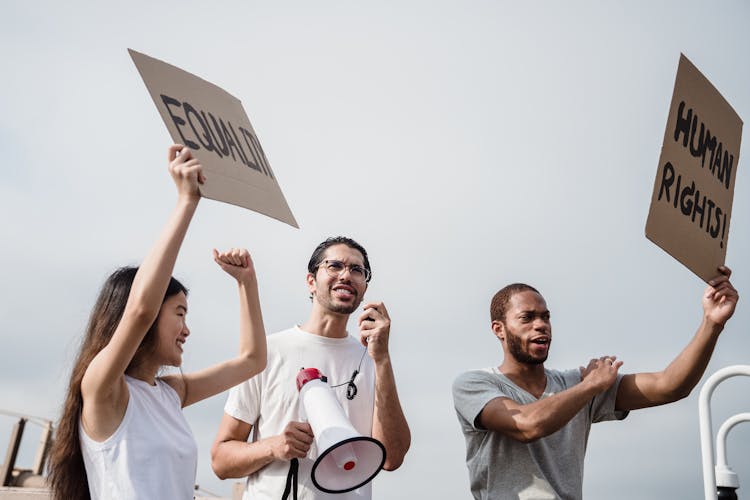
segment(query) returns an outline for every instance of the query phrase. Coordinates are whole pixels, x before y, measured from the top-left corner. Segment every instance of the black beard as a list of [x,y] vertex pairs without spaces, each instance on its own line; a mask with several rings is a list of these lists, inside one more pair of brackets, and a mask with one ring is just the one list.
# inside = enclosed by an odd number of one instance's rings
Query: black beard
[[547,357],[541,358],[535,358],[523,350],[521,340],[517,337],[509,332],[506,335],[506,340],[510,354],[520,363],[536,365],[542,364],[546,361]]
[[359,302],[352,304],[348,305],[344,304],[340,305],[335,305],[330,303],[326,304],[326,308],[330,311],[336,313],[351,315],[357,308],[359,306]]
[[334,304],[331,297],[332,293],[332,289],[329,289],[326,297],[322,300],[318,297],[319,302],[328,310],[335,313],[351,315],[358,308],[361,302],[358,292],[355,291],[355,297],[353,302],[349,304]]

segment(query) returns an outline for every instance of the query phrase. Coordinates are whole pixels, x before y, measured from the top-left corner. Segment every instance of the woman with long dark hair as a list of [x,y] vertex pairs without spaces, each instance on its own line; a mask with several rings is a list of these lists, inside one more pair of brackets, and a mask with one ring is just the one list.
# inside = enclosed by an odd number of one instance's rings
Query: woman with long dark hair
[[183,145],[172,145],[168,152],[169,170],[178,190],[178,202],[165,228],[139,268],[123,268],[114,272],[104,284],[92,313],[78,357],[75,363],[51,455],[49,480],[54,500],[105,499],[129,499],[188,500],[193,498],[197,456],[197,446],[182,412],[182,408],[224,391],[263,370],[266,364],[266,344],[254,266],[247,251],[236,249],[221,253],[213,250],[216,263],[238,282],[240,297],[240,347],[238,357],[194,373],[159,376],[161,366],[181,366],[183,347],[190,332],[185,322],[187,312],[186,289],[171,276],[179,250],[200,198],[198,186],[205,181],[200,164]]

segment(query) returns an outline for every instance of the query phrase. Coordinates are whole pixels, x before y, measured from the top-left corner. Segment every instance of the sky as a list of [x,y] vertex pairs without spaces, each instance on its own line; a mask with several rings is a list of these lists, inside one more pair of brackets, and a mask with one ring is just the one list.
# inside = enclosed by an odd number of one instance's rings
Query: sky
[[[662,370],[691,338],[702,318],[700,299],[705,283],[643,236],[679,57],[683,52],[723,94],[742,119],[750,118],[750,4],[739,0],[720,2],[509,1],[255,2],[30,2],[4,1],[0,18],[0,56],[6,66],[0,84],[0,150],[4,156],[0,194],[3,276],[0,282],[0,409],[57,419],[75,352],[100,285],[115,267],[139,263],[155,239],[177,199],[165,165],[169,136],[126,49],[132,48],[185,69],[224,88],[242,101],[300,229],[237,207],[206,199],[201,202],[179,256],[174,274],[190,288],[190,328],[183,367],[188,372],[231,357],[237,348],[237,288],[211,260],[211,248],[247,247],[257,267],[266,331],[275,332],[306,321],[310,307],[304,279],[310,252],[326,236],[350,235],[368,249],[374,275],[365,299],[383,301],[392,319],[390,347],[401,402],[412,431],[412,446],[401,469],[375,478],[374,498],[470,499],[463,440],[452,404],[450,383],[462,371],[501,364],[503,350],[489,328],[489,299],[503,285],[522,280],[539,288],[552,312],[553,341],[547,367],[576,368],[596,356],[617,354],[626,373]],[[585,466],[584,497],[614,499],[696,498],[702,494],[697,387],[689,397],[669,406],[633,412],[625,421],[593,425]],[[741,297],[750,289],[750,177],[741,151],[726,259]],[[232,481],[220,481],[211,473],[209,452],[226,400],[221,394],[184,411],[199,444],[198,485],[228,497]],[[744,299],[722,334],[703,379],[722,367],[750,363],[750,312]],[[750,406],[748,381],[736,377],[719,386],[713,398],[714,427]],[[728,462],[750,489],[750,426],[739,426],[729,433]],[[13,419],[0,416],[0,449],[4,449]],[[33,457],[37,438],[31,428],[20,458]]]

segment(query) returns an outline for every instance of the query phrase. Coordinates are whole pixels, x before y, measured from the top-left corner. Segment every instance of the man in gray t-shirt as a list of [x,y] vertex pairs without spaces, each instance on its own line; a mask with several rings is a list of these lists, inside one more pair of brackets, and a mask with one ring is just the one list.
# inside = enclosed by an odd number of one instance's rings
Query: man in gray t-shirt
[[[591,423],[624,418],[628,413],[614,411],[617,383],[593,398],[561,429],[544,438],[527,443],[511,438],[500,432],[489,432],[475,424],[476,418],[487,404],[496,398],[508,398],[520,404],[532,404],[538,399],[515,384],[495,367],[486,369],[470,371],[459,376],[454,384],[454,399],[459,421],[466,440],[467,452],[467,463],[470,473],[471,489],[476,498],[526,498],[533,499],[580,498],[582,490],[583,466],[587,440]],[[545,370],[547,384],[541,398],[547,398],[580,383],[581,377],[579,370],[565,371]]]
[[710,281],[702,299],[704,315],[698,330],[685,349],[661,372],[622,375],[617,372],[622,364],[613,355],[592,359],[585,368],[563,372],[544,368],[552,338],[549,310],[543,297],[532,286],[516,283],[503,288],[493,298],[491,306],[492,329],[503,345],[504,359],[500,367],[469,371],[459,376],[453,384],[454,405],[466,442],[471,491],[476,499],[582,499],[583,462],[591,423],[625,418],[630,410],[670,403],[687,396],[700,379],[724,325],[734,312],[739,297],[729,280],[730,270],[722,265],[719,276]]

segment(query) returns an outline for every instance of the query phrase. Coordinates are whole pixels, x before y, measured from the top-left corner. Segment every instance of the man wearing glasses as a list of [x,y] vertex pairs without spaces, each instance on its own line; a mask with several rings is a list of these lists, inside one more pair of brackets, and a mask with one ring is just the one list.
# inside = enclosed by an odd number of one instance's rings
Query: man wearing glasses
[[[313,460],[307,458],[314,437],[310,425],[301,421],[298,409],[298,391],[294,382],[300,368],[317,368],[328,380],[353,426],[362,434],[379,440],[386,448],[385,470],[394,470],[400,466],[410,444],[410,432],[399,402],[388,347],[390,319],[383,303],[366,303],[358,319],[359,339],[349,336],[346,329],[348,319],[361,303],[371,277],[371,270],[366,250],[351,238],[336,237],[325,240],[314,251],[308,264],[307,284],[312,302],[312,310],[306,323],[268,336],[268,364],[264,371],[230,391],[218,433],[212,449],[212,467],[220,479],[248,476],[244,498],[277,500],[289,493],[293,458],[298,460],[297,478],[300,499],[318,499],[331,497],[315,488],[310,476]],[[349,492],[335,495],[335,499],[371,499],[371,483]],[[252,431],[253,439],[247,443]]]
[[699,381],[708,363],[721,331],[734,312],[739,296],[729,280],[731,270],[721,265],[719,275],[710,281],[702,297],[703,320],[691,341],[663,371],[622,375],[618,371],[623,362],[610,355],[591,360],[587,367],[563,372],[544,368],[552,339],[550,313],[544,299],[534,287],[518,283],[504,287],[494,297],[491,304],[491,328],[503,346],[504,358],[501,366],[467,372],[457,378],[453,386],[454,405],[466,441],[467,453],[466,458],[472,493],[476,499],[581,499],[584,458],[591,423],[625,418],[628,411],[670,403],[687,396]]

